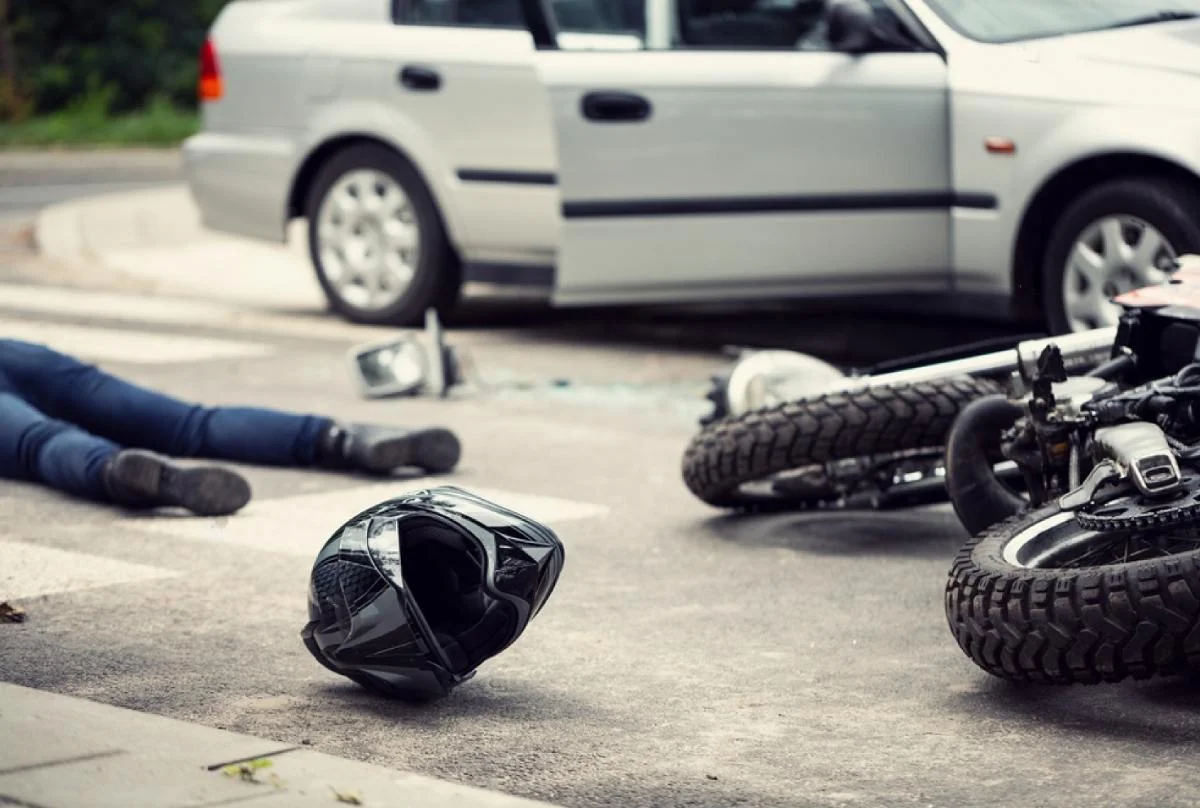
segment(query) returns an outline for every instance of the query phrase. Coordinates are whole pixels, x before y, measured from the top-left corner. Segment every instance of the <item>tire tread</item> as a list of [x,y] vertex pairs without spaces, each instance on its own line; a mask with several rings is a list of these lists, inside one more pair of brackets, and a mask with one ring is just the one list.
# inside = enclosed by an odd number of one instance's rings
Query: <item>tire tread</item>
[[968,541],[957,554],[950,571],[944,599],[948,625],[962,651],[983,670],[1004,679],[1055,684],[1093,684],[1200,671],[1200,550],[1167,558],[1081,569],[1024,569],[1010,565],[999,556],[1004,545],[1030,524],[1057,512],[1052,506],[1004,521]]
[[936,381],[876,387],[811,397],[724,418],[701,429],[686,448],[682,461],[683,478],[690,491],[704,502],[719,507],[743,507],[736,490],[741,484],[807,465],[901,451],[942,448],[956,414],[973,400],[999,391],[999,387],[989,380],[964,377]]

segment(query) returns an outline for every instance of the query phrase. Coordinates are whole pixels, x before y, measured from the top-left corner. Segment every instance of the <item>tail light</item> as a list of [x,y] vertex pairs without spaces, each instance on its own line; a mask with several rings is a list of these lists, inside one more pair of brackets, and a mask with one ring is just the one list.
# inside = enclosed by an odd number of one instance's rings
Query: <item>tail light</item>
[[200,57],[200,71],[198,85],[198,97],[201,102],[215,101],[221,98],[223,94],[223,86],[219,63],[216,51],[210,39],[206,38],[201,48]]

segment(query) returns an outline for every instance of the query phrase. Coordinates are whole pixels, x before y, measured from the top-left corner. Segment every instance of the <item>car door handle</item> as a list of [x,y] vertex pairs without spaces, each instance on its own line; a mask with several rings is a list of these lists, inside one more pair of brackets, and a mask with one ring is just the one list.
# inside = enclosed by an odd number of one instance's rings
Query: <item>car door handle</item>
[[410,65],[402,68],[399,77],[400,83],[409,89],[420,91],[435,91],[439,89],[441,81],[440,75],[436,70],[424,66]]
[[651,104],[645,97],[631,93],[607,91],[588,92],[582,99],[581,108],[583,116],[589,120],[610,122],[617,121],[633,122],[647,119],[651,112]]

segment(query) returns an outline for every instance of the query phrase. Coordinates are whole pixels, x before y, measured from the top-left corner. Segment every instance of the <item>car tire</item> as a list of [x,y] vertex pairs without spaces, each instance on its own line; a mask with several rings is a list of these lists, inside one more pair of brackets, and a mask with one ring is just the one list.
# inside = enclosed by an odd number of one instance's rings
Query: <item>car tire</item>
[[[456,256],[449,242],[441,215],[426,184],[414,166],[400,154],[381,145],[364,144],[353,146],[336,154],[318,170],[306,201],[310,256],[319,282],[331,306],[345,318],[355,323],[403,326],[418,326],[423,323],[425,310],[432,308],[441,316],[447,315],[457,302],[461,286],[461,276]],[[321,215],[330,193],[356,172],[374,172],[383,187],[388,177],[406,198],[405,216],[415,224],[417,244],[403,270],[412,273],[399,296],[377,305],[350,298],[353,290],[339,286],[338,277],[346,268],[334,265],[338,260],[321,241]],[[388,289],[388,297],[396,292]],[[373,248],[382,250],[381,243]]]
[[[1158,232],[1175,256],[1200,251],[1200,191],[1187,184],[1167,178],[1141,177],[1109,181],[1089,189],[1068,205],[1054,226],[1042,261],[1043,303],[1046,322],[1052,334],[1064,334],[1074,331],[1064,292],[1068,259],[1089,230],[1103,221],[1115,218],[1140,222]],[[1146,284],[1122,277],[1115,285],[1118,292]]]

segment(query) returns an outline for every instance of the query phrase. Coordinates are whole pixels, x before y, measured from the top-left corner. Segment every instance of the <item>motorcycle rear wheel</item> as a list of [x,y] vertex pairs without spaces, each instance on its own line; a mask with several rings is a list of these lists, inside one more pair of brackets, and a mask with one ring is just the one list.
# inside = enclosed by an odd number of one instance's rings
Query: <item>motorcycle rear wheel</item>
[[822,502],[819,492],[811,491],[804,495],[786,489],[775,496],[756,494],[745,490],[747,486],[787,472],[818,467],[837,461],[862,459],[865,466],[877,468],[893,459],[898,465],[907,455],[940,456],[955,418],[971,401],[1000,391],[995,382],[966,376],[934,381],[863,388],[810,397],[725,418],[703,428],[692,440],[682,458],[682,475],[689,490],[702,501],[721,508],[765,508],[808,507]]
[[1200,524],[1100,532],[1085,530],[1068,510],[1064,512],[1055,504],[1000,522],[966,543],[954,561],[945,592],[945,610],[951,632],[963,652],[982,669],[1002,679],[1058,684],[1095,684],[1200,670]]

